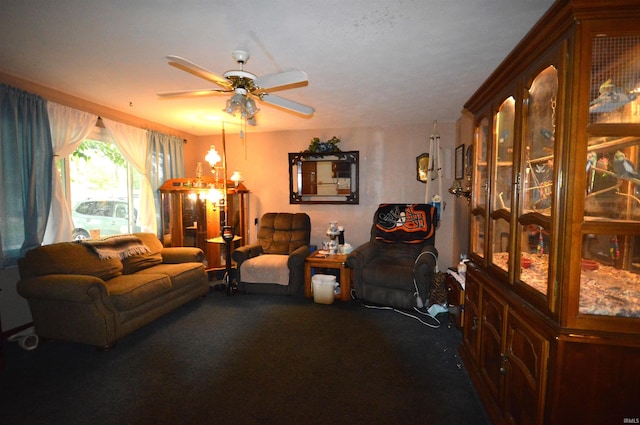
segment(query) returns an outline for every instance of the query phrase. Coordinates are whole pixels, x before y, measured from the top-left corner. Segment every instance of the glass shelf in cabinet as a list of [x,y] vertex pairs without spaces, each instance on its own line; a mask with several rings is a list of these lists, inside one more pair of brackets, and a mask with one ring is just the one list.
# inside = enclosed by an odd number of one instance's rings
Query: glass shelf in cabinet
[[640,317],[640,235],[633,235],[602,233],[583,233],[582,253],[580,267],[580,290],[579,313],[603,316],[632,317]]

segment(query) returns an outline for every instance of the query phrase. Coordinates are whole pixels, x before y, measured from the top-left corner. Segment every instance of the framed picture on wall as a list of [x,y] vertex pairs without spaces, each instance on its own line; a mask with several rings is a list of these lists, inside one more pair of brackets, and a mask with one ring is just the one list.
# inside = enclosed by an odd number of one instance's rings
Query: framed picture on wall
[[455,147],[455,174],[454,179],[459,180],[463,179],[464,175],[464,159],[465,155],[464,144]]
[[417,180],[426,183],[429,163],[429,154],[423,153],[416,157],[416,162]]

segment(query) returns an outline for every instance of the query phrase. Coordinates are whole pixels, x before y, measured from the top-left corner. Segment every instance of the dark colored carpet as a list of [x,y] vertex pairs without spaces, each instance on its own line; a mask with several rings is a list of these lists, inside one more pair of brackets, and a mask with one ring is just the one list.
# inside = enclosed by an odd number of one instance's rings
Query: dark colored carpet
[[14,343],[5,343],[6,367],[0,378],[0,423],[5,424],[427,424],[488,424],[488,420],[459,357],[460,331],[448,326],[446,314],[439,317],[445,322],[439,329],[429,328],[412,319],[390,311],[371,310],[354,301],[329,305],[315,304],[312,300],[288,297],[252,295],[227,296],[222,292],[212,291],[207,298],[194,301],[120,341],[114,350],[100,353],[90,346],[44,340],[35,351],[23,351]]

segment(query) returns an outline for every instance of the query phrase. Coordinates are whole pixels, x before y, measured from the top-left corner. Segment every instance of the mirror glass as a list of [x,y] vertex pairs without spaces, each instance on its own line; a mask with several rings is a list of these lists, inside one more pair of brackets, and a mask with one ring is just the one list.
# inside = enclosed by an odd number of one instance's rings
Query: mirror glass
[[315,153],[289,153],[290,199],[290,204],[313,203],[342,204],[359,204],[359,198],[358,182],[359,168],[358,162],[359,156],[359,151],[347,151],[349,152]]

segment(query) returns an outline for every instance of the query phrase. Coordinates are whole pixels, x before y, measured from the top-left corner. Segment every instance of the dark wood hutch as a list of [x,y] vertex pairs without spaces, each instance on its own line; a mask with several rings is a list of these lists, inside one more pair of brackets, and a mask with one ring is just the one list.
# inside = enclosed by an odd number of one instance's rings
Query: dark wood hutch
[[470,234],[470,258],[465,287],[465,311],[461,355],[492,420],[497,424],[596,424],[637,423],[640,417],[640,177],[635,171],[640,163],[640,3],[636,0],[558,0],[465,105],[474,119],[473,164]]
[[162,232],[164,244],[170,246],[192,246],[201,248],[205,253],[208,270],[223,269],[225,266],[224,243],[218,243],[206,242],[221,236],[221,222],[226,219],[226,224],[234,227],[234,234],[241,238],[233,244],[232,248],[248,243],[249,236],[248,209],[248,200],[249,190],[240,182],[237,187],[232,180],[227,181],[227,213],[225,218],[221,201],[210,195],[223,193],[224,180],[217,180],[213,177],[202,176],[200,180],[193,178],[180,178],[167,180],[160,188],[161,196]]

